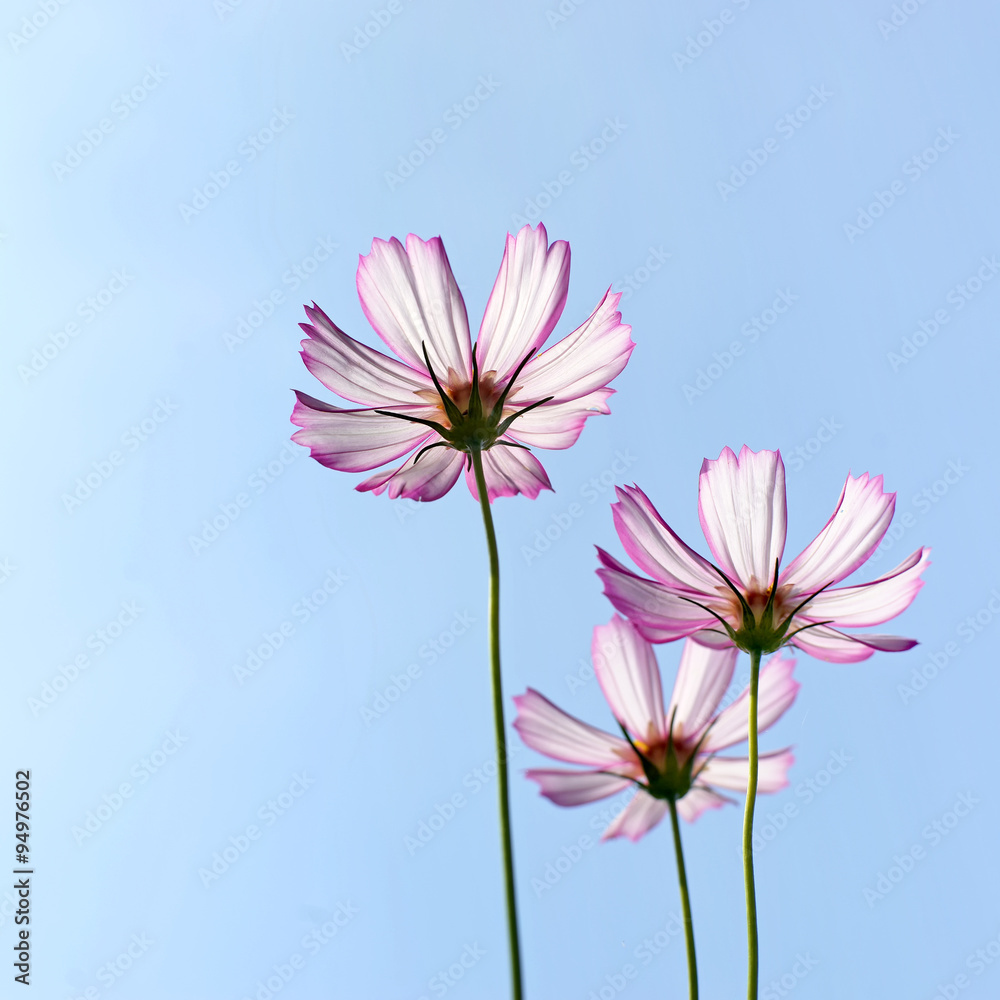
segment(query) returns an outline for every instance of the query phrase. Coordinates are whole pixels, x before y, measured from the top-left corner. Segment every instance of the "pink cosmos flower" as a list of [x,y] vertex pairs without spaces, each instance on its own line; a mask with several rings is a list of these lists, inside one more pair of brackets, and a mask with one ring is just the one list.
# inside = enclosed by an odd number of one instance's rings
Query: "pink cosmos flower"
[[[301,345],[305,365],[329,390],[361,407],[343,410],[298,391],[292,421],[301,428],[292,438],[311,449],[311,456],[330,469],[351,472],[370,470],[410,454],[404,464],[377,472],[355,488],[420,500],[440,499],[455,484],[471,451],[482,451],[489,499],[523,493],[532,498],[551,486],[543,468],[526,446],[566,449],[576,441],[588,416],[609,413],[607,384],[623,370],[634,345],[617,309],[620,293],[607,292],[589,318],[567,337],[538,354],[562,314],[568,290],[570,247],[564,240],[549,245],[545,228],[541,225],[508,236],[502,262],[473,349],[465,304],[439,236],[426,242],[411,234],[405,242],[374,240],[370,254],[360,258],[356,283],[363,310],[375,331],[396,358],[378,352],[344,334],[315,303],[305,309],[310,321],[300,325],[309,337]],[[478,499],[474,475],[468,467],[465,480]]]
[[[527,746],[559,760],[587,766],[589,770],[531,769],[525,775],[539,784],[541,793],[559,806],[573,806],[608,797],[635,784],[638,792],[605,830],[602,840],[623,836],[635,841],[662,820],[672,796],[682,817],[691,822],[706,810],[731,801],[716,789],[746,792],[748,781],[748,758],[715,757],[716,752],[748,739],[748,689],[721,712],[718,707],[731,681],[738,649],[711,649],[691,640],[685,642],[670,704],[664,708],[660,676],[653,648],[629,622],[615,615],[609,624],[594,629],[592,652],[596,675],[625,738],[612,735],[570,716],[532,688],[515,699],[519,712],[514,724]],[[768,728],[792,705],[800,685],[792,676],[795,661],[778,653],[762,667],[759,683],[758,721],[760,730]],[[787,771],[795,758],[787,748],[759,757],[759,792],[775,792],[787,786]]]
[[751,452],[745,445],[738,457],[727,447],[716,461],[704,460],[699,481],[700,522],[717,565],[710,564],[679,539],[638,486],[619,488],[613,510],[618,535],[631,558],[652,580],[639,576],[598,548],[605,593],[618,610],[629,617],[647,639],[658,643],[690,636],[707,645],[771,652],[787,642],[822,660],[851,663],[869,658],[875,650],[900,651],[912,648],[917,641],[892,635],[839,632],[839,628],[873,627],[906,610],[923,584],[920,576],[929,563],[927,548],[919,548],[892,571],[868,583],[829,589],[859,568],[876,550],[892,519],[896,494],[883,492],[883,476],[848,476],[833,515],[813,541],[778,575],[786,534],[786,506],[784,468],[779,451]]

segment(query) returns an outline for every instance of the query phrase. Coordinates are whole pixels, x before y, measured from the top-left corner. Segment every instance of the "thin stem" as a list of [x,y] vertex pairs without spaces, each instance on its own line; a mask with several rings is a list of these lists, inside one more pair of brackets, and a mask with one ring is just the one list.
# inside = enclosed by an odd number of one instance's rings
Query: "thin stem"
[[677,864],[686,942],[690,1000],[698,1000],[698,986],[693,924],[681,839],[677,810],[674,798],[669,798],[669,804]]
[[749,774],[743,830],[743,852],[746,893],[748,944],[748,1000],[757,1000],[759,974],[758,970],[759,954],[752,843],[754,811],[758,780],[758,721],[757,716],[759,675],[761,655],[760,651],[751,651],[751,671],[749,705]]
[[494,718],[498,774],[498,787],[504,868],[504,875],[513,1000],[522,1000],[523,991],[514,877],[508,783],[507,755],[500,662],[499,603],[499,557],[481,452],[475,449],[470,456],[474,471],[488,545],[490,568],[489,613],[489,635]]

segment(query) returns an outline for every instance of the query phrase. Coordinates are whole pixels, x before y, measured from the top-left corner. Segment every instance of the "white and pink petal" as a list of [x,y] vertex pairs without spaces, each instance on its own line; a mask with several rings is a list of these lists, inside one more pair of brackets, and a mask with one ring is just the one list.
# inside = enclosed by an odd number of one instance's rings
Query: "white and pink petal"
[[829,621],[837,627],[868,627],[881,624],[895,617],[908,607],[922,587],[921,573],[929,566],[930,548],[921,548],[884,576],[868,583],[825,591],[812,599],[801,612],[812,620]]
[[522,405],[548,397],[560,402],[581,397],[607,385],[624,369],[634,346],[630,336],[631,327],[621,323],[621,315],[617,308],[621,295],[609,290],[590,317],[579,327],[557,343],[529,361],[518,378],[516,385],[518,403]]
[[746,589],[765,590],[773,581],[775,567],[783,552],[786,533],[786,504],[784,466],[779,453],[765,450],[754,453],[745,445],[737,457],[727,446],[716,460],[704,460],[699,481],[699,514],[703,531],[720,568]]
[[[779,651],[764,664],[759,676],[757,713],[758,731],[763,732],[777,721],[792,705],[801,685],[792,677],[796,661]],[[749,735],[749,687],[743,691],[739,697],[716,717],[702,746],[703,751],[716,751],[747,740]]]
[[508,234],[500,269],[487,304],[477,343],[477,353],[480,371],[496,370],[498,382],[503,383],[524,359],[544,343],[561,316],[567,296],[570,267],[570,247],[565,241],[557,241],[550,246],[544,224],[533,229],[526,224],[515,236]]
[[377,496],[386,491],[391,499],[399,497],[424,502],[438,499],[451,490],[461,473],[463,465],[463,455],[449,448],[434,446],[421,455],[419,451],[398,467],[377,473],[356,486],[357,490],[362,492],[371,491]]
[[573,445],[582,431],[586,419],[597,414],[607,414],[611,411],[606,401],[615,391],[605,387],[580,398],[560,403],[543,404],[516,418],[510,427],[507,436],[531,446],[553,449],[564,449]]
[[602,840],[608,840],[624,836],[635,843],[662,820],[668,809],[668,803],[664,800],[655,798],[639,789],[623,810],[612,821],[602,835]]
[[607,625],[595,627],[592,640],[592,660],[598,681],[616,719],[628,729],[634,738],[650,743],[662,740],[667,734],[659,669],[652,647],[628,621],[616,615]]
[[[291,436],[293,441],[310,448],[311,457],[328,467],[339,471],[354,472],[369,470],[400,457],[424,442],[433,432],[423,425],[377,413],[370,409],[348,410],[335,407],[301,392],[296,392],[297,400],[290,420],[302,429]],[[426,417],[426,407],[397,407],[397,411]]]
[[424,401],[416,394],[421,391],[433,391],[433,385],[429,376],[358,342],[339,329],[317,305],[304,307],[311,323],[299,324],[309,337],[301,342],[303,361],[310,372],[325,386],[345,399],[366,406],[392,407],[400,404],[419,405]]
[[[511,496],[521,493],[534,500],[543,489],[552,489],[549,479],[540,462],[526,448],[503,445],[498,442],[482,455],[484,473],[490,503],[498,497]],[[479,496],[474,468],[466,468],[466,480],[473,497],[478,500]]]
[[696,739],[713,716],[731,681],[738,652],[730,643],[725,649],[709,648],[688,637],[684,644],[670,703],[667,710],[668,723],[672,721],[674,741],[683,743]]
[[636,486],[616,487],[617,502],[611,506],[617,533],[628,554],[641,569],[660,582],[689,592],[688,596],[701,599],[701,603],[724,605],[717,599],[725,585],[712,565],[683,542],[666,523],[643,491]]
[[613,736],[570,715],[532,688],[528,688],[525,693],[513,699],[519,711],[513,725],[526,745],[539,752],[566,762],[596,766],[621,765],[623,761],[634,759],[634,753],[626,740],[618,736]]
[[612,774],[596,771],[574,771],[562,769],[530,769],[525,772],[525,776],[539,785],[540,793],[559,806],[576,806],[605,798],[623,790],[633,783],[627,778],[620,778]]
[[701,630],[721,627],[716,619],[696,604],[681,597],[670,587],[634,574],[598,546],[598,556],[603,566],[596,571],[604,584],[604,593],[616,609],[634,624],[645,638],[652,642],[664,642],[678,640]]
[[867,561],[881,541],[892,519],[896,494],[883,492],[883,476],[872,477],[865,473],[859,477],[848,476],[834,512],[824,527],[803,551],[782,573],[779,584],[788,585],[803,596],[844,579]]
[[732,804],[733,800],[721,795],[708,787],[695,783],[684,796],[677,801],[678,814],[687,822],[694,822],[701,814],[710,809],[719,808],[726,804]]
[[444,383],[450,369],[463,379],[471,378],[471,343],[466,308],[440,237],[425,241],[410,233],[405,246],[396,238],[386,241],[375,239],[369,254],[360,258],[357,276],[357,288],[363,311],[376,332],[393,352],[409,365],[421,371],[426,369],[423,353],[424,344],[437,377]]
[[[870,657],[875,651],[898,652],[909,650],[918,644],[916,640],[892,635],[865,633],[846,634],[825,625],[812,624],[794,635],[789,642],[815,658],[829,662],[846,663],[860,662]],[[794,630],[810,623],[808,619],[796,618],[792,624]]]
[[[698,782],[705,784],[743,793],[747,791],[749,780],[749,760],[745,758],[712,757],[698,772]],[[794,755],[788,749],[760,755],[758,759],[758,793],[774,793],[788,786],[787,772],[794,762]]]

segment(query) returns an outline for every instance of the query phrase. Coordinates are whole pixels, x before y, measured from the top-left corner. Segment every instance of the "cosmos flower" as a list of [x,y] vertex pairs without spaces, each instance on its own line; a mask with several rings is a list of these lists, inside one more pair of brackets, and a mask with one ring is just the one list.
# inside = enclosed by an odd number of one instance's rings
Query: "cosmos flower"
[[[570,716],[532,688],[515,699],[519,713],[513,724],[529,747],[559,760],[586,766],[588,770],[530,769],[525,775],[538,783],[542,794],[558,805],[571,806],[596,801],[637,785],[636,794],[607,828],[602,839],[624,836],[636,841],[663,818],[673,797],[680,815],[691,822],[706,810],[730,801],[718,789],[746,792],[748,781],[748,758],[716,757],[716,752],[748,739],[748,689],[721,712],[719,706],[731,681],[738,649],[713,649],[690,640],[685,643],[670,703],[664,708],[660,676],[653,648],[629,622],[616,615],[608,625],[594,628],[593,660],[598,680],[623,735],[619,738]],[[800,685],[792,676],[795,661],[778,654],[765,663],[760,675],[758,718],[760,730],[768,728],[792,705]],[[786,773],[794,759],[788,749],[759,756],[759,792],[775,792],[787,786]]]
[[468,457],[481,450],[489,499],[522,493],[532,498],[551,487],[546,472],[527,446],[562,450],[575,443],[588,416],[609,413],[610,382],[623,370],[634,345],[617,309],[620,296],[609,289],[589,318],[570,335],[538,354],[563,312],[568,286],[571,248],[564,240],[549,245],[545,228],[541,225],[508,236],[502,261],[473,349],[465,306],[441,239],[374,240],[369,254],[360,258],[357,286],[362,308],[376,333],[396,357],[373,350],[342,332],[315,303],[309,308],[301,354],[308,369],[330,390],[361,408],[343,409],[299,392],[291,420],[301,428],[292,439],[310,448],[312,457],[329,468],[347,472],[371,470],[409,455],[401,465],[378,471],[355,488],[419,500],[437,500],[452,488],[466,465],[466,480],[474,496],[478,493]]
[[787,642],[822,660],[851,663],[869,658],[875,650],[902,651],[917,645],[915,640],[885,634],[845,633],[839,629],[876,626],[896,616],[908,607],[920,589],[930,550],[920,547],[892,571],[871,582],[830,589],[858,569],[876,550],[892,519],[896,494],[884,492],[882,476],[848,476],[833,515],[813,541],[778,575],[786,534],[786,501],[783,463],[777,451],[752,452],[745,445],[738,457],[727,447],[716,461],[704,461],[699,480],[699,518],[716,565],[694,552],[671,530],[639,487],[618,488],[613,513],[618,535],[631,558],[652,580],[633,572],[599,548],[605,592],[617,610],[628,616],[650,642],[664,642],[692,636],[703,644],[769,653]]

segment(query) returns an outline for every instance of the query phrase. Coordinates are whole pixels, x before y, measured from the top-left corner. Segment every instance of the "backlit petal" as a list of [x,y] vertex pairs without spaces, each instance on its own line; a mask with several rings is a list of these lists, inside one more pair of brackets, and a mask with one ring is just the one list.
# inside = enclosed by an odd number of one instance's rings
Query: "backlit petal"
[[632,783],[629,779],[595,771],[574,771],[559,769],[530,769],[525,772],[525,776],[539,785],[541,794],[559,806],[575,806],[602,799],[621,791]]
[[[536,498],[542,489],[552,489],[548,476],[539,461],[528,451],[522,448],[504,446],[497,443],[482,455],[485,479],[490,503],[498,497],[511,496],[521,493],[532,499]],[[466,468],[466,480],[473,497],[479,499],[474,469]]]
[[638,566],[655,579],[665,584],[671,584],[690,592],[691,597],[721,593],[725,585],[718,574],[707,561],[684,543],[663,520],[647,496],[637,487],[616,487],[617,502],[611,506],[617,532],[622,543],[629,555]]
[[574,444],[582,431],[586,419],[596,414],[607,414],[611,411],[606,401],[615,391],[605,387],[578,399],[563,402],[543,404],[515,419],[508,432],[508,436],[529,445],[550,449],[568,448]]
[[[745,758],[733,758],[713,757],[698,773],[698,782],[738,792],[746,793],[749,780],[749,760]],[[788,749],[760,755],[758,759],[758,793],[774,793],[788,786],[787,771],[794,762],[794,756]]]
[[528,362],[517,381],[517,399],[520,405],[551,396],[557,402],[578,398],[606,386],[624,369],[634,346],[630,336],[631,327],[621,323],[621,315],[617,308],[621,295],[609,290],[591,316],[573,332]]
[[516,236],[508,234],[501,266],[486,308],[477,343],[479,366],[482,371],[496,370],[499,382],[504,382],[525,357],[544,343],[562,314],[568,289],[570,266],[570,247],[565,241],[556,241],[550,248],[544,224],[534,229],[525,224]]
[[597,678],[615,717],[626,726],[634,738],[650,743],[655,742],[666,736],[663,700],[659,670],[652,647],[630,623],[616,615],[607,625],[594,627],[592,643],[592,659]]
[[[823,625],[815,625],[799,632],[791,639],[791,643],[815,658],[830,662],[846,663],[864,661],[876,651],[896,652],[908,650],[917,645],[917,641],[899,636],[865,633],[847,634]],[[807,622],[797,618],[793,623],[793,629]]]
[[920,548],[894,569],[878,579],[865,584],[825,591],[811,601],[802,611],[812,620],[831,621],[836,627],[868,627],[880,624],[893,618],[907,608],[923,585],[920,575],[928,567],[930,548]]
[[312,306],[304,309],[312,322],[299,324],[309,337],[301,343],[303,360],[310,372],[329,389],[346,399],[365,406],[392,407],[401,403],[419,405],[424,401],[415,394],[420,390],[433,391],[433,385],[429,376],[360,343],[341,331],[314,302]]
[[655,798],[639,789],[619,815],[613,819],[602,835],[602,840],[608,840],[620,837],[626,837],[634,842],[638,841],[643,835],[659,823],[667,811],[668,805],[665,800]]
[[731,681],[738,652],[733,645],[721,650],[709,648],[688,637],[684,644],[667,716],[668,722],[673,718],[673,735],[676,742],[681,743],[697,737],[715,712]]
[[[757,718],[759,732],[763,732],[777,721],[794,701],[801,684],[792,677],[795,661],[779,652],[773,656],[764,664],[759,676]],[[719,714],[711,728],[701,748],[706,751],[717,751],[748,739],[749,733],[749,686],[736,700]]]
[[711,615],[695,604],[680,597],[668,587],[655,581],[645,579],[631,572],[607,553],[598,547],[598,553],[602,566],[597,572],[604,584],[604,592],[616,609],[631,620],[650,642],[675,641],[702,629],[715,627],[719,624]]
[[410,233],[405,248],[396,237],[388,241],[374,240],[369,254],[360,258],[357,276],[357,287],[363,310],[378,335],[404,362],[421,371],[426,369],[421,346],[425,344],[435,373],[443,383],[450,368],[464,378],[471,378],[471,345],[466,309],[440,237],[425,241]]
[[705,810],[718,808],[728,803],[732,804],[732,800],[704,786],[696,784],[676,803],[679,815],[688,822],[694,822]]
[[[292,422],[303,429],[292,435],[292,440],[310,448],[311,456],[325,466],[339,471],[354,472],[372,469],[407,453],[431,436],[432,432],[423,425],[379,414],[370,409],[345,410],[332,406],[298,391],[297,402],[293,410]],[[425,416],[427,407],[395,407],[399,411]]]
[[716,460],[704,460],[699,481],[699,516],[708,543],[720,567],[730,578],[748,588],[765,590],[773,580],[775,565],[782,555],[786,531],[786,505],[784,467],[779,453],[765,450],[755,453],[744,445],[738,457],[727,446]]
[[525,693],[513,699],[519,711],[513,725],[527,745],[536,751],[566,762],[598,766],[618,765],[634,755],[627,741],[618,736],[613,736],[566,713],[534,689],[528,688]]
[[363,492],[370,491],[378,495],[387,490],[390,498],[400,497],[420,501],[437,500],[452,488],[460,475],[463,465],[463,455],[451,449],[436,447],[424,453],[416,462],[416,453],[399,467],[378,473],[359,484],[356,489]]
[[865,473],[857,478],[848,476],[833,514],[818,535],[782,573],[780,583],[791,585],[796,593],[804,595],[826,585],[838,582],[852,573],[870,557],[881,541],[892,519],[896,494],[883,492],[883,476],[871,477]]

